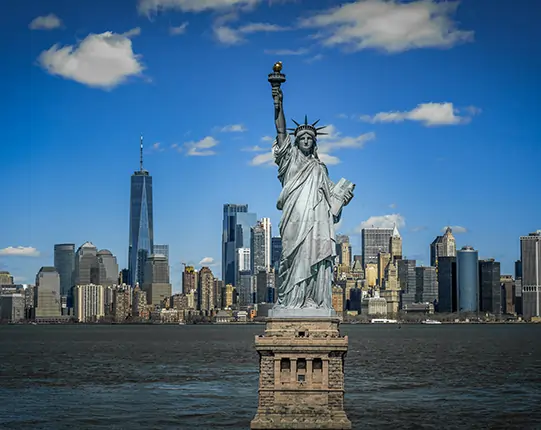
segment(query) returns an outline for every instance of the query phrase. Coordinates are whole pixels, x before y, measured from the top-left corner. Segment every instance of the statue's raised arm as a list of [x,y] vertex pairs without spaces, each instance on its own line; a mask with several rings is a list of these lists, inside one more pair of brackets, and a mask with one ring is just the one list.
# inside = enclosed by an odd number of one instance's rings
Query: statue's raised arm
[[277,135],[277,144],[281,147],[285,140],[287,134],[285,117],[283,107],[283,94],[281,88],[281,84],[286,81],[285,75],[281,73],[282,67],[282,62],[276,62],[273,67],[273,73],[269,74],[268,80],[271,84],[274,103],[274,109],[275,123]]

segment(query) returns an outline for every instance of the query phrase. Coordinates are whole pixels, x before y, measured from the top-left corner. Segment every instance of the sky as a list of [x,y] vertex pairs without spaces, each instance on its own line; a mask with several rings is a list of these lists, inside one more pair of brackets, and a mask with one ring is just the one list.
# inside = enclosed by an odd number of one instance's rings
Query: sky
[[356,184],[355,197],[344,210],[337,232],[350,235],[354,255],[360,253],[360,229],[364,226],[398,226],[403,238],[404,255],[428,266],[430,243],[446,225],[453,226],[458,248],[469,244],[479,250],[480,257],[501,260],[503,273],[513,273],[513,262],[520,257],[519,237],[541,228],[541,168],[540,82],[541,50],[540,3],[526,0],[489,2],[477,0],[459,2],[366,0],[343,2],[327,0],[80,0],[6,0],[0,20],[0,54],[3,59],[0,100],[3,208],[0,225],[0,270],[9,270],[19,283],[33,283],[41,266],[53,265],[53,244],[93,242],[99,249],[111,249],[122,268],[127,266],[130,176],[139,166],[139,136],[144,135],[144,166],[153,175],[155,244],[169,244],[173,291],[180,291],[182,264],[207,264],[220,277],[222,210],[224,203],[248,203],[250,211],[272,219],[273,235],[278,235],[279,212],[275,204],[281,188],[269,150],[275,133],[272,95],[267,78],[275,61],[282,61],[287,80],[282,86],[288,127],[305,118],[328,126],[328,135],[318,139],[319,152],[334,182],[343,176]]

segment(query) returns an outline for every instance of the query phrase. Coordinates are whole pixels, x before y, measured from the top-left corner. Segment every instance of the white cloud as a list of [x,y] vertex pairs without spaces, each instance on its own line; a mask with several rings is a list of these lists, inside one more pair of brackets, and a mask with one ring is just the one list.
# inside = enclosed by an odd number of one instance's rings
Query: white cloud
[[357,230],[359,231],[365,228],[375,227],[384,228],[392,228],[396,225],[399,229],[405,226],[405,219],[402,215],[398,214],[390,214],[388,215],[376,216],[372,216],[367,219],[360,224]]
[[199,141],[193,141],[185,143],[185,147],[187,148],[186,156],[211,156],[217,153],[212,149],[220,142],[214,138],[210,136],[208,136]]
[[142,14],[150,14],[171,9],[172,10],[178,10],[184,12],[194,12],[194,13],[206,11],[221,11],[241,7],[250,7],[256,5],[261,0],[138,0],[138,11]]
[[30,22],[29,27],[32,30],[50,30],[58,28],[62,26],[62,21],[56,15],[51,13],[47,15],[37,17]]
[[127,38],[129,38],[137,36],[141,34],[141,29],[140,27],[136,27],[126,32],[121,34],[121,36],[123,36]]
[[199,263],[199,265],[204,266],[212,266],[217,264],[214,259],[215,258],[209,257],[204,257]]
[[232,125],[227,125],[221,128],[220,131],[223,132],[246,132],[247,130],[247,128],[242,124],[230,124]]
[[273,142],[275,138],[271,136],[263,136],[261,139],[262,142]]
[[322,60],[325,57],[321,54],[317,54],[311,57],[306,59],[305,62],[310,64],[314,62]]
[[259,154],[253,157],[250,163],[253,166],[268,165],[272,165],[274,161],[274,159],[272,151],[271,151],[260,154]]
[[217,22],[213,28],[215,36],[219,42],[228,45],[234,45],[242,43],[246,40],[244,36],[248,34],[259,32],[275,32],[289,30],[289,28],[267,23],[250,23],[240,27],[234,28],[226,25],[222,25]]
[[416,226],[410,229],[412,230],[410,231],[414,232],[418,232],[422,231],[427,230],[427,227],[425,226]]
[[304,55],[308,53],[310,49],[304,48],[300,48],[298,49],[288,49],[264,50],[264,53],[269,55],[288,56],[295,56]]
[[38,59],[41,66],[52,75],[58,75],[92,87],[110,89],[126,81],[127,77],[140,75],[144,68],[139,60],[140,56],[135,54],[132,49],[132,42],[125,34],[140,34],[134,29],[127,33],[121,34],[116,34],[110,31],[99,34],[90,34],[76,45],[70,45],[62,47],[56,44],[49,49],[41,53]]
[[446,226],[442,227],[441,232],[445,233],[446,229],[449,227],[452,229],[452,233],[458,234],[467,233],[468,231],[466,227],[460,226],[456,225],[458,226]]
[[13,256],[32,257],[36,257],[40,256],[40,252],[36,248],[32,247],[27,247],[21,246],[13,247],[11,246],[0,250],[0,256]]
[[185,33],[188,25],[188,22],[185,22],[178,26],[171,26],[169,29],[169,34],[172,35],[180,35]]
[[[335,165],[340,163],[340,158],[335,155],[330,154],[339,149],[349,148],[350,149],[359,149],[363,148],[366,142],[375,139],[375,133],[372,132],[359,135],[355,137],[347,136],[342,136],[341,133],[336,130],[335,126],[331,124],[326,127],[322,132],[326,132],[328,135],[322,135],[318,137],[318,155],[321,161],[328,165]],[[267,153],[257,155],[251,160],[250,164],[255,166],[262,165],[272,165],[274,161],[271,150]],[[269,137],[265,137],[267,140]],[[272,137],[270,140],[274,140]]]
[[329,46],[342,45],[353,51],[372,48],[381,49],[391,53],[405,51],[410,49],[436,47],[441,48],[449,48],[457,44],[473,40],[473,31],[466,31],[458,30],[452,18],[458,6],[458,2],[441,2],[434,0],[421,0],[406,2],[395,0],[359,0],[354,2],[335,7],[301,20],[300,25],[307,28],[314,28],[322,30],[315,37],[322,40],[323,45]]
[[240,150],[247,152],[258,152],[267,151],[268,149],[269,148],[265,148],[258,146],[260,145],[256,145],[254,146],[243,148]]
[[478,114],[480,110],[471,106],[463,110],[470,114],[469,116],[460,116],[461,111],[453,106],[453,103],[446,102],[442,103],[426,103],[420,104],[411,111],[402,111],[380,112],[373,116],[363,115],[359,119],[370,123],[401,122],[405,120],[416,121],[420,122],[426,126],[452,125],[463,124],[467,123],[471,121],[471,115]]
[[27,278],[22,276],[14,276],[13,279],[15,283],[19,283],[24,282],[28,279]]
[[155,152],[163,152],[164,150],[164,149],[160,142],[157,142],[152,145],[152,150]]

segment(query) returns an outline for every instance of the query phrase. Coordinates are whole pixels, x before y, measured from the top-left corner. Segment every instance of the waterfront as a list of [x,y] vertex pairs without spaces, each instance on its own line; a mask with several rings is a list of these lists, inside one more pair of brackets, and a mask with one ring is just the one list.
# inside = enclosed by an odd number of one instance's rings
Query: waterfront
[[[72,325],[68,326],[0,326],[0,429],[172,429],[197,427],[201,429],[247,429],[257,407],[257,355],[253,348],[254,335],[264,332],[262,325],[133,326]],[[356,429],[366,428],[389,429],[437,428],[460,429],[535,429],[541,420],[541,345],[539,341],[541,325],[445,325],[437,326],[405,325],[400,329],[394,325],[342,325],[342,333],[349,335],[349,351],[346,361],[346,411]]]

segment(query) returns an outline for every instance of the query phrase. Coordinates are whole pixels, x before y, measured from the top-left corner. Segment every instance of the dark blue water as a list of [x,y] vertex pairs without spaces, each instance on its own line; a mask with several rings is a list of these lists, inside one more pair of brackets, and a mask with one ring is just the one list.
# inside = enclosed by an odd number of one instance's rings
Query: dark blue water
[[[201,429],[247,429],[257,407],[258,359],[253,347],[254,336],[263,332],[264,326],[215,326],[0,326],[0,429],[7,429]],[[340,330],[349,336],[350,347],[346,360],[346,411],[356,429],[541,429],[541,325],[491,325],[393,326],[343,325]]]

